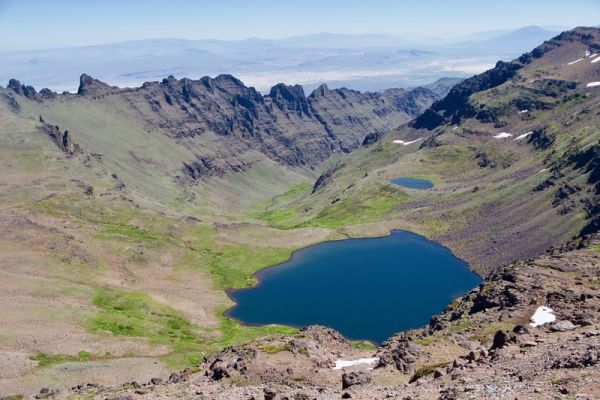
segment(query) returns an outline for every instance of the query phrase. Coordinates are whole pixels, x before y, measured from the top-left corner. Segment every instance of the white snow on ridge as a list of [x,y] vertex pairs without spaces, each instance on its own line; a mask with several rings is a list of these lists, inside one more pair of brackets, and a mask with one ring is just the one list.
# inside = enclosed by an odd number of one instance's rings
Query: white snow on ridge
[[398,144],[400,144],[406,146],[416,142],[420,140],[422,140],[422,138],[419,138],[411,141],[397,140],[393,140],[393,143]]
[[516,137],[515,140],[519,140],[524,138],[532,134],[533,132],[534,131],[529,131],[529,132],[522,134]]
[[600,86],[600,82],[591,82],[587,84],[586,87],[593,87]]
[[595,63],[600,61],[600,56],[599,56],[595,58],[591,61],[591,63]]
[[528,109],[524,109],[520,111],[518,112],[520,113],[527,113],[528,111]]
[[493,137],[499,139],[506,138],[513,136],[511,133],[503,132],[499,133]]
[[369,365],[374,363],[378,361],[380,359],[376,357],[373,358],[363,358],[355,360],[347,360],[339,359],[335,361],[335,367],[333,367],[334,370],[338,370],[344,368],[357,365],[365,364]]
[[530,326],[537,327],[548,323],[556,321],[556,317],[553,310],[545,306],[539,306],[536,310],[531,318]]
[[567,65],[572,65],[584,59],[585,58],[580,58],[576,60],[571,62],[567,63]]

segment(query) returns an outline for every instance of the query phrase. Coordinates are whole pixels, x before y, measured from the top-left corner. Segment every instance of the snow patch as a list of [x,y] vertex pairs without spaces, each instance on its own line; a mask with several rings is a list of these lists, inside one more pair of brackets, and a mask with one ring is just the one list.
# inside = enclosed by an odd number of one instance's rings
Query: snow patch
[[586,87],[593,87],[600,86],[600,82],[591,82],[587,84]]
[[398,144],[400,144],[406,146],[416,142],[420,140],[422,140],[422,138],[419,138],[411,141],[397,140],[393,140],[393,143]]
[[548,168],[544,168],[540,170],[539,173],[545,172],[547,169]]
[[593,53],[595,54],[591,54],[588,58],[590,58],[590,59],[595,57],[599,54],[597,53]]
[[363,358],[355,360],[347,360],[339,359],[335,361],[335,367],[333,367],[334,370],[338,370],[344,368],[357,365],[365,364],[369,365],[374,363],[378,361],[380,359],[376,357],[373,358]]
[[599,56],[595,58],[591,61],[591,63],[595,63],[600,61],[600,56]]
[[531,318],[530,326],[537,327],[548,323],[556,321],[556,317],[553,310],[545,306],[539,306],[536,310]]
[[585,58],[580,58],[571,62],[567,63],[567,65],[572,65],[579,62],[580,61],[584,59]]
[[516,137],[515,140],[519,140],[524,138],[532,134],[533,132],[534,131],[529,131],[529,132],[522,134]]
[[454,126],[452,129],[452,131],[456,131],[454,130],[458,129],[458,126]]
[[499,139],[506,138],[513,136],[511,133],[503,132],[499,133],[493,137]]
[[586,50],[584,56],[585,57],[589,57],[591,53],[591,52],[590,50]]
[[528,111],[528,109],[524,109],[520,111],[518,112],[520,113],[527,113]]

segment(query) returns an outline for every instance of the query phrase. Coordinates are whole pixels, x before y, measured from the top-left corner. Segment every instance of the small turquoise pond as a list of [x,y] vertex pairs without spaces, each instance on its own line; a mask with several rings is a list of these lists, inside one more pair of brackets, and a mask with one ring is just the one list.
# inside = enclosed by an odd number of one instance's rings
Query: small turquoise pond
[[456,297],[465,293],[480,283],[480,278],[469,270],[464,262],[457,258],[446,248],[411,232],[393,231],[389,236],[377,238],[353,239],[321,243],[295,252],[289,261],[260,271],[255,275],[260,282],[255,287],[230,291],[229,295],[237,303],[226,314],[248,325],[281,324],[299,327],[315,324],[325,325],[336,329],[349,339],[364,339],[380,343],[397,332],[427,324],[431,316],[439,312]]
[[401,177],[390,181],[400,186],[412,189],[428,189],[434,187],[433,183],[429,180],[424,179],[420,179],[405,177]]

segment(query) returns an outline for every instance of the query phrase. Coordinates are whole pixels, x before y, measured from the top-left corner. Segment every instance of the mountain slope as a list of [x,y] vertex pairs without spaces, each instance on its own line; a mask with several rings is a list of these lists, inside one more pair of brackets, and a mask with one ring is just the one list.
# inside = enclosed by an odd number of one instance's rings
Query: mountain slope
[[[426,106],[429,91],[366,93],[322,88],[305,97],[300,87],[278,85],[265,97],[228,75],[195,81],[168,79],[133,89],[118,89],[83,75],[78,95],[36,91],[13,80],[0,94],[0,294],[3,310],[0,331],[0,393],[36,394],[42,388],[74,388],[73,398],[96,395],[96,386],[76,387],[86,382],[118,387],[125,381],[145,382],[191,366],[187,373],[198,379],[190,387],[128,384],[123,390],[174,397],[170,389],[203,390],[215,398],[241,392],[256,395],[274,385],[290,396],[304,383],[311,394],[339,397],[340,373],[331,369],[334,358],[379,356],[382,364],[374,373],[377,385],[354,390],[351,397],[399,396],[413,375],[427,377],[405,389],[417,397],[454,397],[453,384],[491,398],[518,389],[532,389],[517,378],[522,363],[545,398],[556,388],[547,381],[578,375],[561,383],[568,391],[594,387],[595,344],[597,319],[597,241],[589,249],[579,250],[587,240],[578,239],[570,246],[576,253],[556,254],[498,269],[510,261],[530,258],[576,235],[598,230],[599,85],[599,74],[600,30],[583,28],[561,35],[511,63],[499,63],[495,69],[462,82],[412,122],[391,131],[387,129]],[[302,332],[283,326],[246,327],[222,314],[232,304],[225,291],[254,284],[253,272],[286,260],[294,250],[319,242],[355,236],[384,235],[394,228],[407,229],[440,240],[489,280],[423,329],[396,337],[376,351],[361,343],[352,345],[330,330],[312,329]],[[535,306],[546,304],[556,308],[557,316],[576,326],[558,334],[547,326],[532,333],[517,329],[523,340],[491,354],[494,332],[526,324]],[[403,189],[388,181],[401,175],[431,179],[436,187],[422,191]],[[186,379],[175,373],[170,381]]]
[[[420,88],[409,91],[398,89],[377,93],[362,93],[345,89],[330,90],[324,85],[307,97],[300,86],[276,85],[266,97],[229,75],[194,80],[169,78],[159,82],[150,82],[136,89],[118,89],[83,74],[77,95],[66,94],[58,95],[48,90],[36,91],[13,80],[2,94],[6,104],[16,103],[21,116],[35,118],[69,131],[73,140],[89,153],[101,154],[104,168],[111,168],[127,187],[151,191],[145,200],[166,201],[165,194],[156,193],[157,181],[166,191],[197,202],[202,206],[228,205],[239,206],[239,193],[234,188],[214,194],[232,201],[213,200],[205,193],[216,188],[207,181],[215,179],[228,182],[232,175],[242,176],[247,185],[254,185],[251,175],[255,170],[281,169],[274,164],[282,165],[281,171],[264,182],[265,190],[250,194],[248,201],[258,200],[263,196],[285,190],[290,184],[310,180],[321,165],[335,155],[345,154],[357,148],[366,134],[386,131],[416,116],[438,98],[430,90]],[[115,149],[115,141],[122,144]]]
[[58,94],[25,86],[14,80],[0,90],[0,274],[0,299],[3,322],[0,326],[0,397],[8,393],[33,394],[44,388],[72,387],[85,381],[114,386],[125,380],[142,381],[190,366],[225,347],[275,333],[291,333],[296,329],[278,326],[246,327],[222,315],[232,305],[225,290],[254,284],[253,272],[286,260],[294,250],[319,242],[344,237],[333,230],[315,227],[283,232],[247,217],[249,207],[261,207],[275,194],[284,199],[309,187],[321,170],[356,148],[368,133],[381,132],[409,119],[437,98],[429,91],[420,89],[367,93],[323,87],[308,97],[299,86],[276,85],[266,97],[229,75],[195,81],[168,79],[132,89],[119,89],[83,75],[78,94]]
[[[425,234],[449,246],[479,272],[486,273],[505,263],[537,255],[552,245],[560,243],[581,232],[586,233],[597,230],[599,113],[598,106],[599,88],[588,83],[600,81],[599,64],[595,60],[600,49],[600,31],[592,28],[580,28],[561,34],[511,63],[499,62],[496,67],[456,85],[445,98],[435,103],[415,120],[387,134],[368,136],[364,146],[319,179],[312,193],[286,205],[288,209],[284,218],[273,219],[268,213],[265,218],[278,226],[286,227],[320,225],[338,221],[363,225],[345,231],[350,234],[364,232],[381,233],[391,228],[405,228]],[[391,184],[389,180],[401,176],[421,176],[433,180],[437,187],[430,191],[405,190]],[[414,142],[406,146],[392,141]]]

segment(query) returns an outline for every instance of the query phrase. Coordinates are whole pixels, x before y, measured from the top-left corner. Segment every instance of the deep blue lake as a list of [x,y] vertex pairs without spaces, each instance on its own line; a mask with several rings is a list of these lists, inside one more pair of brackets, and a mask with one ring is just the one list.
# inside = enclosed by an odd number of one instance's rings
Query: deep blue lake
[[405,177],[401,177],[390,181],[400,186],[413,189],[428,189],[434,186],[430,180],[413,178]]
[[336,329],[349,339],[364,339],[380,343],[397,332],[427,324],[431,316],[442,311],[449,302],[473,288],[481,282],[480,278],[469,270],[464,262],[457,258],[446,248],[411,232],[394,230],[389,236],[377,238],[353,239],[321,243],[295,252],[290,260],[282,264],[261,270],[256,275],[260,284],[251,288],[230,291],[229,295],[237,303],[226,314],[249,325],[258,325],[274,323],[300,327],[312,324],[325,325]]

